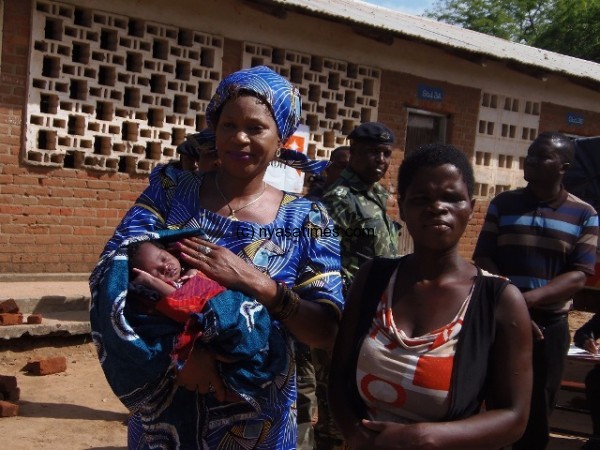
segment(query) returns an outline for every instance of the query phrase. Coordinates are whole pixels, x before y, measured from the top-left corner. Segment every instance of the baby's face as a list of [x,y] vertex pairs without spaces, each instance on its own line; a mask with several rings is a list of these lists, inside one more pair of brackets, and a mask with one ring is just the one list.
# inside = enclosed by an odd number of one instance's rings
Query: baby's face
[[181,278],[181,265],[177,258],[167,251],[157,247],[150,243],[145,243],[141,245],[137,254],[132,261],[133,267],[143,270],[165,282],[176,281]]

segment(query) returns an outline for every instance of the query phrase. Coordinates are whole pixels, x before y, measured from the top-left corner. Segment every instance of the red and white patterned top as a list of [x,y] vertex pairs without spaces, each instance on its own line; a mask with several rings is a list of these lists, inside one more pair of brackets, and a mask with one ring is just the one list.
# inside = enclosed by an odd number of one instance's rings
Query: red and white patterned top
[[449,407],[449,394],[453,362],[459,333],[473,292],[473,287],[455,317],[450,323],[425,335],[411,338],[396,327],[392,314],[392,297],[397,271],[395,271],[378,305],[375,318],[369,332],[362,344],[358,360],[356,379],[359,392],[367,406],[372,420],[390,421],[403,423],[440,421],[446,414]]

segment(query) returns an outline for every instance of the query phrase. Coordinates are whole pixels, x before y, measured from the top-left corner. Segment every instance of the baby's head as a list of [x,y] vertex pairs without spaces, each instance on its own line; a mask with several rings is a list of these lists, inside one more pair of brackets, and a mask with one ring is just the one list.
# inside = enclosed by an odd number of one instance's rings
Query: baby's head
[[136,268],[142,270],[159,279],[166,282],[179,280],[182,275],[182,269],[181,264],[177,258],[166,250],[163,244],[157,241],[143,241],[132,244],[128,248],[129,265],[130,269]]

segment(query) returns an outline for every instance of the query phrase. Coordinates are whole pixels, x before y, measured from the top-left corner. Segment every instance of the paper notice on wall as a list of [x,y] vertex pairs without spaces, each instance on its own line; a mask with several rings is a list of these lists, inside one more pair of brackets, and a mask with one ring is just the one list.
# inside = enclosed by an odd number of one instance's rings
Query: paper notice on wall
[[[273,161],[269,166],[265,174],[264,180],[273,186],[284,191],[298,193],[302,193],[304,182],[304,172],[287,166],[277,161]],[[296,132],[289,138],[284,147],[292,149],[300,152],[306,154],[308,150],[309,134],[309,127],[305,125],[300,125]]]

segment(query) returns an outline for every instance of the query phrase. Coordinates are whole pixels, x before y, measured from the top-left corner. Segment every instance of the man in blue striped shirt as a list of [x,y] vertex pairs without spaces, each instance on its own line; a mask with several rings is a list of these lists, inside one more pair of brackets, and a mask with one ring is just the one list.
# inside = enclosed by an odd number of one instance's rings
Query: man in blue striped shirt
[[549,440],[548,420],[556,401],[570,340],[567,315],[572,305],[572,296],[585,285],[586,276],[594,273],[598,232],[598,216],[593,207],[565,190],[562,184],[563,177],[574,157],[575,147],[570,138],[559,133],[544,132],[540,134],[529,147],[524,168],[524,178],[528,183],[527,187],[501,193],[491,201],[473,256],[475,263],[488,271],[506,276],[522,291],[530,312],[535,340],[533,354],[534,382],[529,422],[523,437],[513,446],[513,450],[544,450]]

